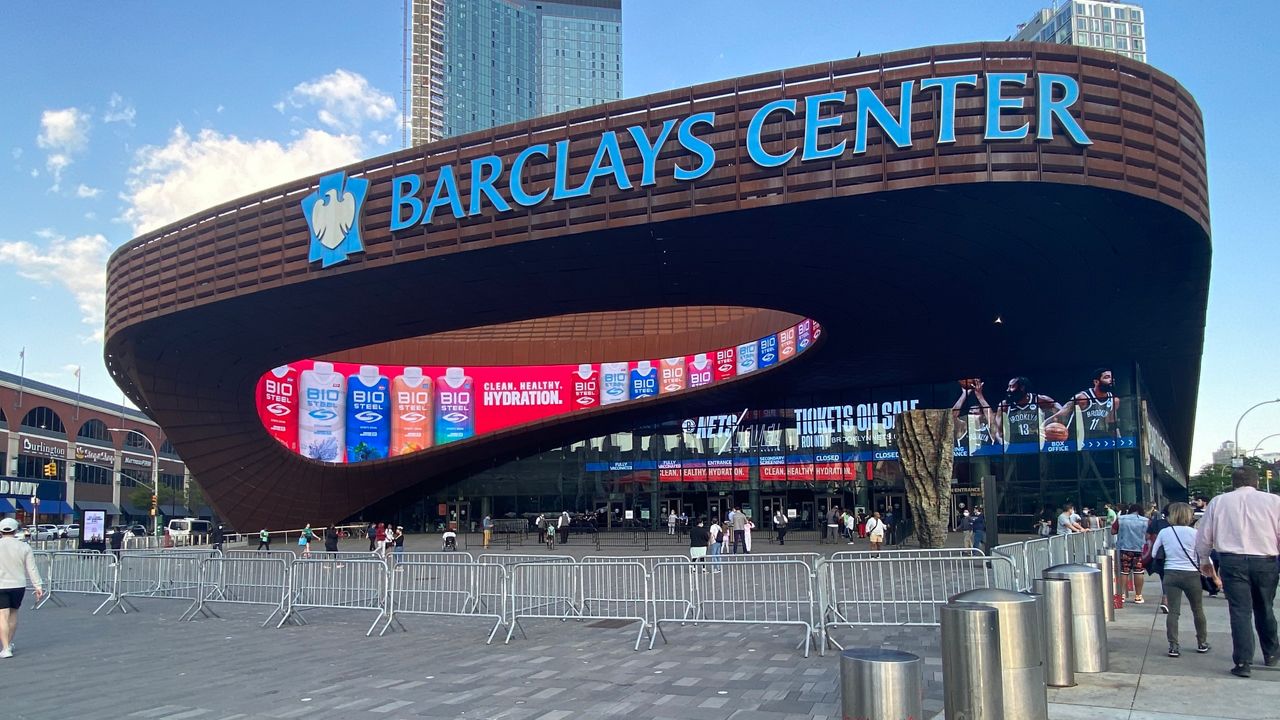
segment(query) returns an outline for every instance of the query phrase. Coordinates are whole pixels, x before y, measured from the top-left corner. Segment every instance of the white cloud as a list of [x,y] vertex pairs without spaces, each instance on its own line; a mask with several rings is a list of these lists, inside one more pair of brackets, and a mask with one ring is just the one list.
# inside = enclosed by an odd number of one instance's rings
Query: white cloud
[[136,110],[133,105],[127,102],[117,93],[112,93],[108,103],[108,108],[102,119],[104,123],[109,123],[122,122],[130,126],[135,125]]
[[[392,97],[371,86],[362,75],[339,68],[330,74],[298,85],[293,89],[288,98],[289,103],[296,108],[311,106],[318,108],[317,117],[320,123],[342,132],[358,130],[366,120],[378,122],[397,117],[397,107]],[[283,102],[275,106],[281,113],[284,109]]]
[[39,168],[32,168],[30,171],[30,176],[33,178],[38,178],[40,173],[38,169]]
[[63,171],[71,164],[73,154],[82,151],[87,147],[90,122],[89,115],[74,107],[58,110],[46,110],[41,115],[41,130],[37,138],[37,143],[40,148],[50,151],[46,158],[46,168],[53,175],[54,181],[51,191],[59,190]]
[[16,146],[11,149],[11,154],[14,160],[22,158],[23,150],[21,147]]
[[14,266],[19,276],[47,285],[60,285],[73,295],[80,311],[82,323],[93,329],[82,338],[86,341],[102,342],[103,332],[106,276],[105,268],[109,252],[108,240],[101,234],[86,235],[69,239],[47,230],[35,233],[44,242],[40,244],[24,241],[0,241],[0,264]]
[[391,136],[387,133],[376,131],[371,131],[369,135],[370,139],[379,146],[385,146],[390,142]]
[[95,198],[100,193],[100,189],[88,186],[84,184],[79,184],[76,190],[76,195],[80,198]]
[[223,113],[224,109],[225,109],[223,105],[219,104],[216,108],[215,113],[219,114]]
[[127,206],[121,218],[131,224],[135,234],[141,234],[223,202],[314,173],[351,163],[360,158],[363,148],[360,136],[335,134],[311,128],[287,144],[261,139],[245,140],[205,128],[194,138],[178,125],[166,145],[143,147],[135,156],[122,198]]

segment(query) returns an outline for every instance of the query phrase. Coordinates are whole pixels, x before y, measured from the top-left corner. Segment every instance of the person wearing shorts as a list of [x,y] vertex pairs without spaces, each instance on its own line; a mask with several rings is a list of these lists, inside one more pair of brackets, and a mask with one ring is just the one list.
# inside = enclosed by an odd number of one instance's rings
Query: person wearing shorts
[[1135,593],[1132,602],[1139,604],[1145,603],[1142,593],[1145,580],[1144,566],[1142,559],[1148,522],[1142,512],[1141,506],[1135,503],[1128,506],[1127,511],[1118,517],[1111,527],[1115,537],[1118,559],[1117,594],[1127,599],[1130,589]]
[[0,519],[0,658],[13,658],[13,639],[16,632],[18,613],[23,601],[28,580],[34,588],[37,601],[43,598],[43,582],[36,566],[33,554],[29,546],[15,537],[20,527],[14,518]]

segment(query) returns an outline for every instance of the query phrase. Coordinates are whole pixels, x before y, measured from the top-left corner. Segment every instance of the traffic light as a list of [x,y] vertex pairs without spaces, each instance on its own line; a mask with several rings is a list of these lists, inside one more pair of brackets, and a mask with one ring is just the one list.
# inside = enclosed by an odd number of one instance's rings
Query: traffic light
[[57,478],[58,470],[56,462],[51,461],[45,465],[44,464],[43,471],[44,477],[49,478]]
[[158,496],[154,494],[151,497],[151,515],[154,516],[157,514],[158,504]]
[[1273,478],[1273,472],[1270,468],[1265,471],[1265,477],[1267,482],[1270,483]]

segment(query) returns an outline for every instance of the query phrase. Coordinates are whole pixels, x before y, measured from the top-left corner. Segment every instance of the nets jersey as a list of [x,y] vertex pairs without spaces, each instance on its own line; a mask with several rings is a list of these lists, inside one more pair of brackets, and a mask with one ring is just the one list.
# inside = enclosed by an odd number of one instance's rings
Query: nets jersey
[[1115,397],[1109,393],[1104,397],[1100,397],[1090,389],[1083,392],[1089,402],[1081,411],[1083,430],[1087,438],[1096,438],[1111,437],[1115,436],[1113,415],[1115,407]]
[[1038,395],[1029,393],[1028,400],[1025,404],[1009,403],[1005,413],[1005,439],[1008,444],[1040,442],[1042,416]]

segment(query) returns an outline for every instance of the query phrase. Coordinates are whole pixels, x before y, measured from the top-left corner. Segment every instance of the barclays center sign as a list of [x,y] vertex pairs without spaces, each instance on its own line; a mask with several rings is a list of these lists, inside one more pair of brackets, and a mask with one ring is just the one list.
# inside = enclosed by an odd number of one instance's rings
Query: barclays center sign
[[[940,146],[956,142],[957,96],[961,89],[978,89],[983,95],[983,141],[992,142],[1034,140],[1049,141],[1060,131],[1077,147],[1092,144],[1071,110],[1081,98],[1076,78],[1052,73],[990,72],[925,78],[902,82],[897,107],[892,111],[872,88],[857,88],[854,92],[838,91],[772,101],[759,108],[750,119],[744,139],[748,160],[763,169],[785,165],[798,156],[801,163],[865,154],[873,125],[899,150],[913,147],[912,120],[913,97],[917,92],[934,94],[938,107],[934,141]],[[736,120],[708,111],[668,120],[658,127],[638,125],[603,132],[595,142],[594,158],[583,178],[569,177],[570,140],[528,145],[509,163],[495,154],[469,161],[469,187],[460,187],[457,168],[446,163],[430,176],[413,173],[392,178],[390,232],[401,231],[447,216],[459,220],[489,211],[501,214],[552,202],[592,196],[601,181],[610,182],[623,191],[651,186],[658,182],[657,160],[675,144],[687,154],[672,167],[673,180],[690,183],[710,173],[721,159],[706,136],[731,126]],[[329,267],[364,249],[360,237],[361,213],[369,182],[336,173],[321,178],[318,189],[301,202],[311,233],[310,261]],[[777,150],[766,149],[763,134],[765,124],[799,118],[803,109],[803,136],[795,145]],[[532,162],[554,162],[554,180],[550,188],[532,189],[526,185],[525,168]],[[1010,122],[1004,112],[1024,109],[1026,88],[1032,88],[1035,101],[1035,121]],[[629,144],[639,156],[638,162],[626,163],[622,150]],[[834,143],[836,132],[846,136]]]

